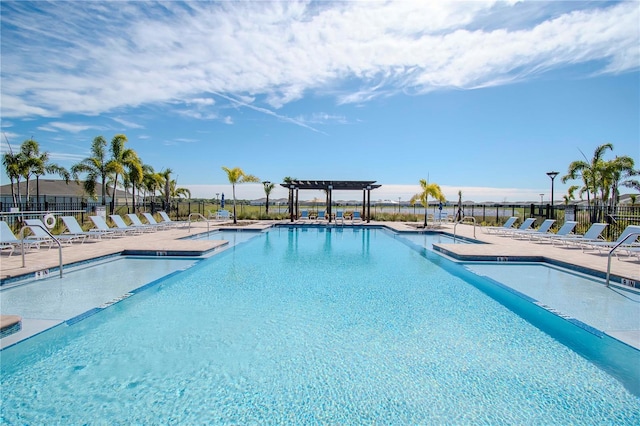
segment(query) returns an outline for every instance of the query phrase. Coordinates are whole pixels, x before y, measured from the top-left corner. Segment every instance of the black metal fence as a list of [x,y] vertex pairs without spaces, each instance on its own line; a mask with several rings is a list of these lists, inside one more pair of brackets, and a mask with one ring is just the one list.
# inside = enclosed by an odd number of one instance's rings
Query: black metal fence
[[[578,222],[575,233],[584,233],[595,222],[603,222],[609,224],[603,234],[608,240],[615,240],[628,225],[640,225],[640,205],[620,205],[613,208],[601,206],[597,207],[582,205],[557,205],[552,208],[549,204],[479,204],[475,205],[463,205],[461,213],[466,217],[473,216],[479,225],[498,225],[504,223],[508,217],[512,216],[537,218],[537,224],[548,218],[556,218],[555,229],[559,228],[566,220],[574,220]],[[9,213],[15,205],[0,202],[0,216],[12,224],[19,216],[29,216],[29,211],[36,215],[42,212],[70,212],[82,223],[89,222],[88,216],[102,210],[108,215],[114,213],[119,214],[134,213],[132,204],[117,204],[113,213],[108,204],[104,206],[98,202],[88,202],[68,197],[58,197],[41,203],[23,203],[17,206],[21,214]],[[219,208],[219,204],[201,200],[199,201],[179,201],[166,205],[162,202],[147,202],[135,205],[135,212],[150,212],[165,211],[175,220],[185,220],[195,212],[207,218],[209,213]],[[250,203],[244,200],[237,200],[237,214],[239,219],[282,218],[287,214],[286,204],[270,204],[268,217],[264,203],[260,204]],[[372,209],[372,220],[389,220],[389,212],[398,211],[397,220],[420,220],[425,211],[423,207],[405,205],[396,207],[379,205]],[[445,205],[442,211],[455,218],[458,214],[457,205]],[[438,206],[429,206],[427,212],[436,215],[439,211]],[[347,208],[361,210],[362,206],[354,205]],[[229,202],[225,208],[230,209],[231,205]],[[343,209],[347,206],[336,206]]]

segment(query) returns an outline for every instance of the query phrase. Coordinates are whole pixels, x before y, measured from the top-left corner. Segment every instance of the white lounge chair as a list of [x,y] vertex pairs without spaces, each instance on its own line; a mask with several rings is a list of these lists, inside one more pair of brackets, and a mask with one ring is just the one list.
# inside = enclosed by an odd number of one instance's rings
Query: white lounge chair
[[587,242],[604,241],[601,234],[608,225],[605,223],[593,223],[590,227],[583,235],[576,234],[572,234],[564,236],[554,237],[550,237],[553,245],[559,244],[560,245],[570,246],[579,244],[581,242]]
[[215,219],[220,221],[231,220],[233,216],[228,210],[220,210],[218,211],[217,211]]
[[323,210],[318,211],[318,212],[316,220],[319,221],[325,221],[326,219],[326,212]]
[[155,226],[159,229],[167,229],[173,225],[169,224],[171,223],[157,222],[154,217],[151,213],[145,212],[146,213],[142,213],[142,214],[147,221],[149,225]]
[[149,229],[144,229],[144,227],[140,227],[131,225],[127,225],[124,220],[120,215],[113,214],[109,216],[119,230],[127,230],[131,233],[136,234],[140,234],[152,231]]
[[480,228],[485,232],[490,234],[495,233],[496,233],[501,230],[510,229],[512,229],[513,225],[514,225],[518,218],[517,216],[513,216],[508,218],[502,226],[487,226]]
[[335,224],[341,223],[339,224],[344,224],[344,212],[342,211],[337,211],[336,213],[335,220]]
[[135,230],[127,229],[112,228],[108,226],[107,222],[105,220],[102,216],[90,216],[90,219],[94,224],[96,228],[101,231],[107,231],[112,232],[114,236],[124,236],[133,234]]
[[544,234],[548,232],[551,227],[556,221],[553,219],[545,219],[538,229],[534,229],[516,230],[511,233],[511,236],[517,239],[530,239],[537,234]]
[[305,220],[305,221],[310,219],[310,216],[308,210],[301,210],[299,219],[301,220]]
[[160,210],[159,214],[163,220],[164,221],[159,223],[164,223],[174,227],[184,226],[188,226],[186,221],[175,221],[170,218],[166,212]]
[[66,228],[67,233],[63,235],[85,235],[87,238],[100,239],[103,237],[111,237],[115,233],[109,230],[104,230],[92,229],[85,232],[74,216],[60,216]]
[[154,232],[160,229],[160,227],[156,225],[146,224],[143,223],[137,215],[138,214],[132,213],[128,213],[127,216],[131,222],[131,226],[142,230],[148,232]]
[[[4,250],[10,251],[10,256],[16,249],[20,249],[24,245],[25,252],[31,249],[40,249],[40,241],[27,238],[25,238],[22,240],[17,238],[6,221],[0,221],[0,244]],[[11,247],[12,249],[7,248]]]
[[597,250],[599,254],[603,251],[608,251],[618,245],[631,248],[637,245],[634,244],[640,235],[640,226],[628,225],[620,235],[617,240],[612,242],[608,241],[582,241],[579,243],[582,248],[583,252],[590,250],[594,251]]
[[528,229],[534,224],[536,219],[534,218],[528,218],[523,221],[523,222],[518,228],[514,229],[510,228],[496,231],[497,234],[503,236],[510,236],[515,233],[521,231],[527,230]]
[[46,226],[40,219],[26,219],[25,223],[33,234],[35,238],[52,246],[56,239],[61,243],[71,244],[75,242],[84,243],[87,235],[81,235],[63,234],[50,236]]
[[531,239],[536,241],[545,242],[551,242],[551,239],[566,236],[571,234],[577,225],[578,221],[566,221],[562,226],[556,233],[550,232],[542,233],[538,233],[531,235]]

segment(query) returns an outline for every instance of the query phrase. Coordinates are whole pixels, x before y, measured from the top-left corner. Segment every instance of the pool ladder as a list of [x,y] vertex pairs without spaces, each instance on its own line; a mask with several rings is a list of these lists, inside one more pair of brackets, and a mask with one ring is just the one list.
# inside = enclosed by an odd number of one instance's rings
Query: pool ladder
[[190,213],[188,217],[188,222],[189,226],[188,227],[188,232],[190,232],[191,226],[191,217],[195,215],[196,217],[200,217],[201,218],[207,222],[207,233],[209,233],[210,227],[209,220],[199,213]]
[[[610,283],[610,279],[611,259],[612,255],[616,249],[624,243],[627,239],[625,238],[611,249],[608,255],[607,271],[606,278],[606,287],[609,287]],[[634,232],[636,233],[631,233],[627,236],[637,235],[635,237],[640,236],[640,232]]]
[[26,267],[25,259],[24,240],[24,230],[32,226],[36,226],[44,230],[48,235],[50,237],[55,241],[58,246],[59,256],[59,274],[61,279],[63,276],[63,267],[62,250],[62,246],[60,240],[55,237],[54,235],[49,232],[49,230],[39,225],[32,225],[28,226],[23,226],[21,229],[19,234],[21,242],[21,244],[22,268]]
[[459,221],[454,224],[454,234],[453,238],[455,244],[456,240],[456,228],[459,223],[463,223],[465,220],[469,220],[473,222],[473,237],[476,238],[476,222],[475,217],[471,216],[467,217],[464,217]]

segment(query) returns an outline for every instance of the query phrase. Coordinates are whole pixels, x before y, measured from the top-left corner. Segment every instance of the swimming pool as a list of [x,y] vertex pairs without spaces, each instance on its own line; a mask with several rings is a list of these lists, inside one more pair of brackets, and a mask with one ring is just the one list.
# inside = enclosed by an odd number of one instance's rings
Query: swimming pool
[[[547,323],[591,344],[595,336],[541,309],[535,326],[504,306],[522,304],[522,310],[532,309],[527,301],[497,301],[483,292],[492,282],[427,250],[417,251],[381,230],[279,229],[259,234],[249,242],[231,248],[170,277],[149,291],[142,292],[69,327],[52,330],[2,352],[3,422],[8,423],[39,423],[93,424],[107,418],[110,424],[205,423],[238,424],[261,423],[416,424],[420,423],[493,424],[638,424],[640,399],[608,373],[538,328]],[[633,353],[611,346],[610,350],[634,363]]]

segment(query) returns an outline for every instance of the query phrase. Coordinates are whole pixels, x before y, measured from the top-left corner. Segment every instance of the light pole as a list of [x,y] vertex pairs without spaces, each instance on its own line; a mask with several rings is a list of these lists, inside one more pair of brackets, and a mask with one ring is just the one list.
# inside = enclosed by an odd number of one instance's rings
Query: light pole
[[400,215],[400,209],[401,197],[399,197],[398,199],[398,203],[399,209],[398,207],[398,212]]
[[551,216],[550,217],[551,219],[555,219],[554,204],[554,181],[555,177],[559,174],[559,172],[553,171],[545,173],[551,178],[551,201],[550,205],[551,213],[550,211]]
[[218,205],[218,199],[219,193],[216,193],[216,208],[219,208],[217,207]]

